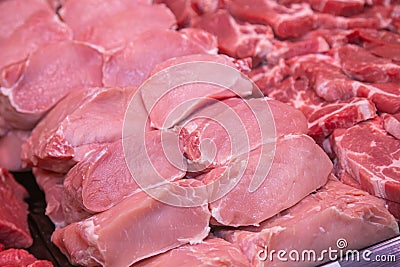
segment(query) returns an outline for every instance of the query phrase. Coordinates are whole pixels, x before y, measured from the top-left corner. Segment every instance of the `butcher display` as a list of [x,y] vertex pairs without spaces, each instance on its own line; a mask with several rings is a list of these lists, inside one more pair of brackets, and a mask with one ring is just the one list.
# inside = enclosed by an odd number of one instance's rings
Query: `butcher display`
[[[400,205],[400,2],[376,0],[110,0],[0,0],[0,266],[142,266],[312,266],[335,260],[323,252],[333,248],[353,252],[399,235]],[[301,261],[283,261],[268,252],[281,250],[288,252],[313,251],[317,257]],[[43,240],[45,248],[37,249],[38,239]]]

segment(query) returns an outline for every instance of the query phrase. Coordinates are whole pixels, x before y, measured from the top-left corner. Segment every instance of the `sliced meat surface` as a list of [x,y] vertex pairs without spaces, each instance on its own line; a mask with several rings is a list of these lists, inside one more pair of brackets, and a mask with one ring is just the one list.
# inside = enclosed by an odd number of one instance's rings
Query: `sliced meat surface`
[[249,1],[239,0],[231,0],[226,2],[227,8],[232,15],[240,19],[254,23],[261,23],[269,25],[273,28],[275,34],[280,38],[298,37],[313,29],[314,27],[314,23],[312,17],[311,17],[313,13],[311,9],[308,5],[297,5],[290,8],[280,5],[276,1],[268,0],[253,0]]
[[226,241],[220,238],[211,238],[195,245],[184,245],[159,255],[145,260],[133,265],[133,267],[172,267],[179,266],[186,267],[197,266],[201,267],[222,266],[229,266],[246,267],[250,264],[246,257],[237,246]]
[[34,166],[51,171],[65,173],[75,164],[80,161],[84,157],[86,153],[105,144],[113,142],[122,138],[122,129],[125,112],[135,88],[102,88],[96,87],[83,90],[76,90],[70,94],[65,98],[39,123],[23,146],[21,156],[24,162],[29,166]]
[[105,86],[140,86],[143,81],[147,78],[154,67],[158,64],[170,58],[187,55],[206,53],[216,50],[216,46],[214,38],[209,34],[203,31],[187,29],[186,31],[179,32],[168,30],[150,31],[141,35],[137,41],[129,44],[123,49],[112,55],[106,62],[104,66],[104,77],[103,81]]
[[28,57],[31,54],[40,47],[64,40],[71,39],[72,35],[70,29],[57,18],[56,14],[47,9],[46,11],[38,11],[31,16],[7,38],[1,39],[0,37],[0,48],[2,52],[0,55],[0,71],[2,79],[0,79],[8,82],[6,83],[0,81],[0,85],[4,87],[11,87],[15,81],[13,79],[9,79],[8,75],[12,74],[7,71],[7,66],[16,63],[24,62]]
[[63,5],[59,12],[62,18],[74,32],[74,36],[78,36],[84,32],[87,27],[91,27],[91,25],[95,25],[99,20],[106,20],[110,16],[117,14],[125,10],[135,8],[137,4],[150,4],[150,1],[146,0],[120,0],[105,2],[101,0],[67,0]]
[[[267,144],[260,147],[243,156],[231,161],[229,165],[215,169],[199,177],[206,184],[220,180],[223,181],[236,179],[237,184],[226,195],[210,204],[212,216],[220,224],[232,226],[257,225],[263,221],[294,205],[313,191],[325,184],[332,167],[332,163],[320,147],[309,137],[305,135],[288,135],[277,140],[273,160],[270,157],[269,153],[271,146]],[[253,192],[248,191],[254,179],[261,180],[262,184]],[[265,170],[267,160],[272,160],[271,170]]]
[[23,73],[19,81],[12,88],[0,88],[0,117],[2,118],[0,126],[0,132],[14,128],[17,129],[29,130],[33,128],[38,121],[58,102],[72,90],[78,90],[88,86],[101,86],[102,74],[102,66],[103,62],[101,54],[92,48],[84,44],[67,41],[53,44],[38,49],[29,59],[25,64]]
[[0,138],[0,165],[11,171],[19,171],[23,169],[20,155],[21,153],[21,147],[23,143],[27,140],[30,134],[30,131],[20,131],[16,130],[14,131],[10,131],[4,136]]
[[400,113],[393,114],[389,114],[385,113],[380,115],[384,122],[384,127],[387,132],[396,138],[400,140]]
[[[304,116],[298,111],[284,104],[277,101],[263,98],[259,99],[244,100],[237,98],[231,98],[208,106],[198,114],[194,114],[190,120],[183,126],[190,135],[184,144],[186,155],[190,160],[190,164],[202,165],[203,168],[212,168],[225,165],[231,160],[254,149],[263,144],[270,142],[274,142],[275,137],[291,134],[301,134],[307,132],[307,125]],[[209,146],[210,139],[213,145]],[[215,153],[214,157],[209,156]]]
[[[322,250],[330,248],[337,249],[338,240],[343,239],[347,241],[347,247],[342,250],[360,249],[389,238],[398,235],[399,231],[395,218],[385,209],[383,201],[362,191],[343,184],[338,181],[329,181],[323,188],[305,198],[296,205],[271,219],[262,223],[260,227],[250,227],[237,230],[220,230],[216,234],[233,243],[238,244],[254,266],[283,266],[289,263],[299,266],[306,266],[318,264],[328,260],[327,253],[321,254]],[[322,255],[321,260],[310,260],[293,262],[287,255],[292,250],[296,250],[301,254],[305,250],[314,250],[317,258]],[[286,250],[285,258],[289,261],[278,261],[276,253],[272,259],[267,256],[264,262],[258,258],[260,249],[269,254],[272,250],[277,251]]]
[[[105,212],[95,215],[83,221],[72,224],[64,228],[58,229],[52,234],[52,240],[69,259],[73,264],[86,265],[102,265],[119,267],[128,266],[143,259],[162,253],[186,243],[197,243],[204,239],[209,233],[209,220],[210,216],[207,205],[199,207],[178,207],[162,203],[142,192],[128,198]],[[158,198],[170,193],[159,189],[156,194]],[[190,187],[199,183],[190,182],[187,181],[186,186]],[[161,236],[160,233],[168,233]]]
[[[240,68],[236,66],[237,61],[225,55],[219,55],[200,54],[173,58],[157,65],[153,70],[153,74],[159,71],[158,75],[153,75],[152,78],[140,92],[145,106],[149,114],[151,126],[158,129],[167,129],[172,127],[180,122],[196,110],[216,100],[224,99],[237,96],[244,97],[250,96],[255,88],[248,78],[240,72]],[[165,88],[158,87],[156,82],[165,81],[164,74],[169,77],[169,86]]]
[[[120,49],[130,42],[134,42],[141,33],[148,32],[154,30],[174,29],[176,23],[175,18],[171,11],[164,5],[152,5],[137,3],[141,1],[131,1],[132,3],[128,4],[127,1],[116,1],[117,3],[113,4],[103,3],[99,3],[99,6],[111,5],[110,10],[103,12],[96,14],[92,11],[88,11],[89,16],[83,16],[83,20],[90,20],[87,24],[81,21],[78,27],[79,33],[74,30],[74,39],[96,45],[108,50]],[[70,8],[66,7],[64,13],[68,25],[70,19],[76,23],[76,13],[67,12]],[[80,5],[75,2],[70,5]],[[95,14],[96,17],[90,18],[90,17]],[[128,5],[125,9],[121,7]],[[119,9],[119,12],[113,13]],[[105,14],[101,17],[101,13]],[[101,6],[100,9],[105,8]]]
[[379,111],[390,113],[397,113],[400,109],[400,89],[397,83],[365,83],[352,80],[343,73],[337,63],[331,57],[323,55],[309,55],[301,57],[295,58],[291,60],[292,71],[296,78],[303,77],[307,78],[310,82],[310,85],[317,94],[320,97],[330,102],[332,101],[349,99],[355,96],[364,97],[370,99],[376,106]]
[[13,176],[4,168],[0,168],[0,200],[2,204],[0,207],[0,242],[8,248],[12,247],[17,248],[26,248],[32,245],[33,241],[28,226],[28,204],[24,202],[24,199],[28,197],[28,194],[24,187],[16,182]]
[[218,44],[220,51],[230,56],[238,58],[252,57],[261,58],[266,57],[269,63],[276,63],[281,58],[287,59],[295,56],[312,53],[326,52],[330,47],[322,37],[312,38],[296,42],[282,41],[274,40],[271,28],[267,26],[247,23],[239,23],[225,10],[221,9],[216,12],[203,15],[196,20],[191,21],[192,26],[204,29],[217,36]]
[[365,49],[361,47],[353,45],[346,45],[337,49],[337,56],[339,57],[343,71],[350,77],[357,80],[362,81],[373,83],[398,82],[400,81],[400,66],[392,62],[391,60],[382,58],[375,56],[369,52]]
[[[87,210],[94,212],[100,212],[108,209],[120,202],[124,199],[134,194],[142,191],[126,165],[122,142],[123,141],[119,140],[94,151],[89,154],[69,171],[64,182],[65,193],[69,195],[68,199],[73,199],[77,201]],[[186,172],[175,167],[166,156],[164,150],[176,140],[178,140],[177,135],[171,132],[162,132],[157,130],[148,132],[145,135],[147,155],[160,176],[164,179],[170,181],[179,179],[184,177]],[[136,177],[139,179],[147,179],[146,170],[141,171],[142,177]],[[140,161],[145,155],[139,155],[136,160]],[[144,165],[139,162],[138,165]]]
[[0,6],[0,41],[7,38],[19,27],[24,24],[27,19],[33,14],[39,11],[44,11],[51,12],[50,6],[48,4],[45,0],[33,0],[28,2],[23,0],[8,0],[4,1],[1,1]]
[[347,172],[360,183],[362,189],[376,196],[392,201],[400,203],[400,183],[399,179],[400,167],[398,163],[400,155],[400,144],[399,140],[387,134],[383,128],[382,121],[378,116],[376,119],[358,124],[348,129],[338,129],[334,131],[331,139],[333,148],[337,156],[341,168]]
[[272,74],[266,72],[265,76],[254,76],[253,79],[261,88],[267,88],[266,92],[269,97],[288,104],[299,110],[306,116],[308,124],[308,134],[314,138],[318,142],[323,141],[325,137],[332,133],[333,130],[339,128],[347,128],[361,121],[367,120],[376,116],[376,109],[374,104],[368,99],[355,97],[348,100],[341,100],[333,102],[327,102],[318,96],[310,87],[307,79],[294,79],[290,77],[276,85],[268,86],[268,80],[263,80],[264,77]]
[[[400,221],[400,203],[391,201],[384,199],[382,200],[384,200],[386,205],[385,205],[389,212],[395,217],[398,222]],[[358,189],[362,189],[360,184],[349,174],[347,172],[343,171],[339,178],[341,182],[348,185]]]

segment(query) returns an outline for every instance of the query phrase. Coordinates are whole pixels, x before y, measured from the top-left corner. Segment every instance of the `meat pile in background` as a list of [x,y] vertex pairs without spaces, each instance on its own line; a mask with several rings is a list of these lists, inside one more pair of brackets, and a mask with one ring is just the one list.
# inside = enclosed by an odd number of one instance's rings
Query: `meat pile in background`
[[[73,264],[88,266],[149,266],[186,264],[204,265],[265,266],[257,257],[259,249],[314,249],[318,251],[335,246],[339,237],[349,241],[349,249],[359,249],[399,234],[399,229],[394,216],[400,220],[400,44],[400,7],[393,1],[315,1],[231,0],[221,1],[117,0],[113,1],[89,0],[48,1],[42,0],[5,0],[0,3],[0,165],[15,171],[31,167],[37,182],[45,193],[47,205],[46,213],[57,227],[51,239]],[[140,189],[126,165],[122,145],[122,128],[125,115],[141,120],[150,119],[145,134],[148,149],[161,176],[175,185],[190,188],[224,178],[227,170],[238,170],[246,155],[250,159],[241,179],[235,188],[223,197],[207,205],[183,208],[168,205],[151,198]],[[213,85],[190,84],[176,88],[173,94],[166,94],[152,110],[148,105],[150,97],[142,93],[134,114],[124,114],[138,87],[153,73],[177,64],[195,61],[216,62],[234,68],[248,75],[258,85],[265,97],[247,99],[253,92],[244,87],[237,95]],[[276,148],[270,171],[256,191],[248,192],[251,177],[256,174],[261,149],[270,149],[270,141],[260,138],[253,112],[267,104],[270,108],[276,129],[274,141]],[[226,132],[212,120],[203,120],[205,114],[219,121],[226,114],[217,103],[223,103],[237,113],[249,135],[249,146],[232,155],[228,149]],[[205,167],[205,171],[193,174],[179,169],[168,161],[161,146],[161,135],[164,141],[181,138],[185,164]],[[27,247],[31,241],[26,224],[26,212],[22,200],[25,195],[18,193],[22,216],[15,219],[16,228],[1,243],[16,246],[22,241]],[[193,96],[210,98],[210,103],[196,102],[181,113],[181,118],[165,128],[162,123],[173,108]],[[200,142],[212,136],[217,150],[216,157],[210,162]],[[146,178],[143,155],[138,153],[136,157],[137,174]],[[7,190],[13,182],[5,181],[0,190]],[[1,213],[0,222],[13,220]],[[0,228],[8,231],[8,223]]]

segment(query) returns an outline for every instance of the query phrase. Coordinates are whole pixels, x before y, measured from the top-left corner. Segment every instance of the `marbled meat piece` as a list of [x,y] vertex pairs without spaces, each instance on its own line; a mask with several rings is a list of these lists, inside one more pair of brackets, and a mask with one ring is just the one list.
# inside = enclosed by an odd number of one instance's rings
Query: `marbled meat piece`
[[360,184],[362,189],[376,196],[392,201],[400,203],[400,167],[399,163],[400,155],[400,144],[399,140],[390,135],[389,136],[383,128],[383,121],[378,117],[374,118],[376,119],[360,123],[348,129],[338,129],[334,131],[331,137],[332,148],[336,154],[340,167],[351,175]]
[[0,266],[11,267],[11,266],[16,267],[52,267],[54,266],[50,261],[46,260],[39,260],[34,256],[27,251],[22,249],[17,249],[11,248],[6,250],[2,250],[1,247],[1,243],[0,246]]
[[384,127],[387,132],[396,138],[400,140],[400,113],[392,114],[383,113],[382,115],[381,113],[381,118],[383,119],[384,123]]
[[[296,205],[276,216],[262,223],[260,227],[247,227],[237,230],[219,230],[215,234],[231,242],[239,245],[250,261],[253,266],[306,266],[315,265],[318,257],[322,256],[318,263],[328,260],[328,253],[321,254],[323,249],[327,250],[330,246],[333,250],[337,248],[338,240],[347,240],[347,246],[343,250],[361,249],[399,234],[398,226],[394,218],[386,209],[383,201],[362,191],[343,184],[338,181],[329,181],[323,188],[307,196]],[[305,250],[315,250],[315,256],[311,255],[309,261],[291,261],[288,254],[291,250],[297,250],[300,254]],[[278,251],[282,249],[286,251],[285,257],[289,261],[278,261],[276,253],[272,258],[266,257],[265,261],[258,259],[266,256],[258,251],[262,250],[268,254],[273,250]]]
[[[207,205],[196,207],[179,207],[162,203],[143,192],[131,196],[112,208],[80,222],[74,223],[64,228],[57,229],[52,236],[52,240],[69,259],[74,264],[89,266],[96,266],[101,265],[106,266],[125,267],[141,260],[167,251],[187,243],[195,244],[203,240],[209,234],[209,222],[210,216]],[[168,187],[154,192],[158,199],[171,192]],[[185,185],[189,187],[198,185],[198,181],[186,181]]]
[[0,168],[0,200],[2,204],[0,207],[0,243],[4,244],[8,248],[12,247],[17,248],[26,248],[32,245],[33,241],[28,226],[28,204],[24,202],[24,199],[28,197],[28,193],[23,186],[17,183],[12,175],[4,168]]

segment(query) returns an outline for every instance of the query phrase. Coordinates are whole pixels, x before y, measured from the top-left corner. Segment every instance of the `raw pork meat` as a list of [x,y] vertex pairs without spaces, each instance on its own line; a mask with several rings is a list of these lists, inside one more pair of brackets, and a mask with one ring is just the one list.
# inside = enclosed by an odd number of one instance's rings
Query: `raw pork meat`
[[362,81],[373,83],[398,82],[400,81],[400,65],[394,64],[391,60],[382,58],[375,56],[366,50],[361,47],[353,45],[346,45],[337,49],[337,57],[339,58],[343,71],[350,77],[357,80]]
[[34,0],[30,1],[20,0],[7,0],[0,2],[0,41],[7,38],[19,27],[24,24],[27,19],[36,12],[41,11],[51,12],[50,6],[48,4],[45,0]]
[[[172,127],[198,109],[218,99],[224,99],[237,96],[244,97],[250,96],[255,88],[244,74],[239,72],[240,68],[236,66],[237,61],[225,55],[219,55],[199,54],[172,58],[161,63],[154,68],[153,74],[169,67],[175,66],[174,73],[166,72],[177,79],[171,80],[168,88],[162,88],[165,90],[147,86],[140,91],[145,107],[148,112],[152,127],[159,129],[167,129]],[[162,81],[164,74],[159,74],[158,81]],[[186,65],[180,65],[184,63],[193,63],[190,68]],[[156,80],[152,78],[154,86]],[[208,62],[213,63],[220,63],[218,64],[208,64]],[[220,85],[224,84],[226,88]],[[233,68],[238,70],[236,72]]]
[[[141,260],[164,252],[187,243],[197,243],[204,239],[209,233],[209,220],[210,216],[207,205],[189,208],[185,207],[178,207],[162,203],[143,192],[130,197],[108,210],[80,222],[71,224],[65,228],[57,229],[52,236],[52,240],[70,260],[74,264],[89,266],[104,266],[125,267]],[[155,192],[159,200],[172,188],[168,186]],[[180,185],[195,186],[200,182],[187,180]]]
[[4,39],[0,38],[0,49],[2,52],[0,55],[0,74],[1,76],[0,85],[4,87],[9,87],[13,85],[11,81],[6,83],[1,80],[7,81],[10,80],[6,76],[10,74],[7,70],[7,66],[11,64],[22,62],[26,60],[30,54],[31,54],[40,47],[64,40],[71,39],[72,35],[70,29],[65,24],[61,23],[55,14],[49,10],[48,10],[35,13],[26,20],[24,24],[17,28],[11,35]]
[[325,13],[342,16],[349,16],[361,13],[363,10],[366,0],[351,0],[347,1],[335,0],[308,0],[304,1],[298,0],[279,0],[278,2],[281,4],[288,5],[303,2],[309,3],[314,10]]
[[[115,1],[118,3],[97,3],[100,7],[94,9],[109,9],[105,6],[111,5],[110,10],[99,13],[95,13],[93,11],[87,11],[88,15],[85,14],[82,21],[77,20],[76,13],[72,13],[75,8],[81,8],[79,1],[71,1],[72,10],[66,5],[61,12],[68,26],[71,22],[73,29],[78,28],[74,32],[74,39],[96,45],[108,50],[120,49],[130,42],[136,41],[141,33],[150,32],[154,30],[174,29],[176,23],[175,18],[171,11],[164,5],[151,5],[139,3],[141,1],[131,1],[131,4],[126,1]],[[89,1],[84,7],[90,7],[93,1]],[[126,9],[122,7],[127,5]],[[86,19],[87,23],[84,22]]]
[[112,55],[106,62],[104,66],[104,76],[103,81],[105,86],[140,86],[143,81],[148,77],[152,69],[159,63],[171,58],[185,55],[207,53],[216,53],[216,42],[214,37],[206,32],[193,29],[186,29],[188,30],[178,32],[169,30],[151,31],[142,34],[137,41],[129,44],[123,49]]
[[3,203],[0,207],[0,243],[4,244],[7,248],[11,247],[18,248],[26,248],[32,245],[33,241],[28,228],[28,204],[24,202],[24,198],[28,198],[28,194],[24,187],[16,182],[11,174],[5,168],[0,168],[0,202]]
[[73,202],[74,203],[69,203],[65,197],[64,189],[63,184],[65,174],[56,173],[36,168],[31,169],[40,188],[44,191],[47,205],[46,208],[46,214],[57,227],[63,227],[73,222],[79,221],[88,218],[91,214],[89,213]]
[[338,129],[334,131],[331,139],[333,149],[337,156],[340,167],[351,175],[360,184],[362,189],[376,196],[392,201],[400,203],[400,168],[398,163],[400,158],[400,141],[387,134],[383,128],[381,119],[377,117],[373,120],[364,122],[347,129]]
[[307,55],[291,59],[291,64],[292,72],[296,78],[304,77],[310,81],[310,85],[317,94],[317,95],[328,101],[345,100],[356,96],[368,98],[374,103],[379,111],[390,113],[397,113],[400,109],[400,87],[395,83],[364,83],[352,80],[343,73],[338,65],[331,57],[323,55]]
[[384,127],[387,132],[396,138],[400,140],[400,113],[392,114],[394,115],[385,113],[381,115],[381,117],[384,122]]
[[[256,225],[282,211],[294,205],[313,191],[325,184],[332,167],[330,160],[320,147],[309,137],[305,135],[287,135],[277,140],[271,168],[269,172],[264,170],[267,166],[262,166],[262,162],[271,161],[269,153],[261,152],[262,148],[270,152],[271,146],[267,144],[257,148],[246,155],[233,159],[229,165],[215,169],[198,178],[206,184],[219,180],[239,178],[235,187],[220,199],[210,203],[211,213],[218,223],[231,226]],[[264,178],[260,186],[253,192],[248,191],[254,178]],[[263,177],[256,177],[260,175],[267,175]],[[242,165],[247,161],[247,166]]]
[[61,17],[68,25],[73,31],[75,36],[81,35],[89,27],[93,27],[98,21],[103,19],[105,20],[109,17],[117,14],[125,10],[130,9],[136,8],[137,4],[150,4],[151,1],[147,0],[118,0],[105,2],[101,0],[69,0],[64,3],[63,7],[58,11]]
[[275,63],[281,58],[287,59],[295,56],[312,53],[326,52],[330,47],[322,37],[310,38],[295,42],[283,41],[274,40],[271,28],[267,26],[247,23],[239,23],[232,18],[227,11],[221,9],[214,13],[206,14],[197,19],[192,21],[192,26],[201,28],[208,31],[217,36],[220,51],[226,54],[237,58],[254,57],[262,58],[266,57],[269,63]]
[[23,131],[13,130],[15,131],[10,131],[4,136],[0,138],[0,165],[11,171],[19,171],[24,168],[22,168],[22,164],[20,156],[21,152],[21,147],[23,143],[27,140],[30,134],[30,131]]
[[66,173],[73,165],[82,160],[86,153],[106,144],[122,138],[122,127],[125,112],[131,97],[135,90],[134,88],[96,88],[81,90],[76,90],[63,99],[35,128],[27,141],[23,144],[21,156],[23,161],[29,166],[36,166],[50,171]]
[[[400,222],[400,203],[395,202],[383,199],[384,200],[386,205],[385,205],[390,213],[395,217],[398,222]],[[344,171],[343,170],[339,177],[341,182],[343,183],[351,186],[358,189],[362,189],[361,186],[351,175]]]
[[314,138],[317,142],[321,143],[325,137],[332,133],[333,130],[339,128],[347,128],[354,125],[359,122],[372,118],[376,116],[376,109],[373,103],[367,99],[355,97],[350,100],[344,100],[332,102],[327,102],[316,95],[315,91],[310,88],[307,79],[300,79],[296,80],[290,77],[275,85],[271,83],[269,76],[273,74],[267,71],[261,74],[255,74],[252,78],[265,94],[272,98],[288,104],[299,110],[306,116],[308,123],[308,134]]
[[219,238],[209,238],[198,244],[194,245],[186,245],[176,248],[164,253],[142,261],[132,266],[133,267],[174,267],[178,266],[185,267],[190,267],[195,266],[202,267],[225,266],[246,267],[250,264],[246,257],[237,246]]
[[[291,250],[296,250],[300,253],[305,250],[314,250],[317,257],[323,256],[326,262],[328,254],[321,254],[321,251],[330,247],[333,249],[338,248],[337,243],[341,238],[348,242],[346,249],[360,249],[399,234],[399,230],[396,222],[392,215],[386,210],[382,201],[362,191],[343,184],[338,181],[329,181],[323,188],[305,198],[296,205],[271,219],[262,223],[260,227],[249,227],[238,230],[220,230],[215,233],[232,243],[238,244],[251,262],[253,266],[286,266],[290,263],[294,266],[308,266],[322,263],[322,259],[318,261],[291,261],[288,255]],[[272,259],[268,257],[265,261],[260,260],[258,256],[264,257],[265,253],[269,253],[273,250],[278,251],[282,249],[286,251],[286,255],[282,255],[289,261],[279,261],[276,257]]]
[[[237,98],[231,98],[221,102],[208,106],[197,114],[193,114],[189,121],[183,126],[185,132],[190,133],[190,136],[185,137],[184,148],[186,155],[190,160],[190,164],[202,165],[203,169],[223,166],[240,155],[245,154],[263,144],[275,141],[275,137],[292,134],[302,134],[307,132],[307,125],[304,116],[298,111],[288,106],[277,101],[263,98],[259,99],[244,100]],[[209,158],[211,151],[209,147],[205,145],[211,139],[215,146],[215,154],[214,158]],[[202,119],[205,115],[207,119]],[[248,138],[248,145],[246,141]]]
[[18,82],[13,86],[9,88],[0,87],[0,135],[4,135],[6,131],[14,129],[30,130],[54,105],[71,91],[80,89],[87,86],[100,86],[102,75],[101,70],[103,62],[102,55],[92,48],[83,44],[74,42],[66,41],[39,48],[26,62],[23,66],[24,70]]
[[[142,191],[132,176],[125,162],[125,158],[121,139],[117,141],[94,151],[89,154],[69,171],[64,182],[64,189],[69,198],[79,202],[84,209],[94,212],[100,212],[110,208],[129,196]],[[173,145],[178,138],[175,133],[155,130],[145,134],[147,152],[150,160],[160,176],[169,181],[179,179],[184,177],[186,173],[171,164],[166,157],[164,150],[168,149],[168,146]],[[145,156],[143,155],[138,155],[138,162]],[[146,177],[146,172],[143,172],[143,177]],[[145,165],[139,162],[137,165]]]
[[29,254],[26,250],[18,249],[12,249],[2,250],[1,247],[1,243],[0,246],[0,266],[9,267],[53,267],[53,265],[50,261],[44,260],[40,260],[36,259],[33,255]]

